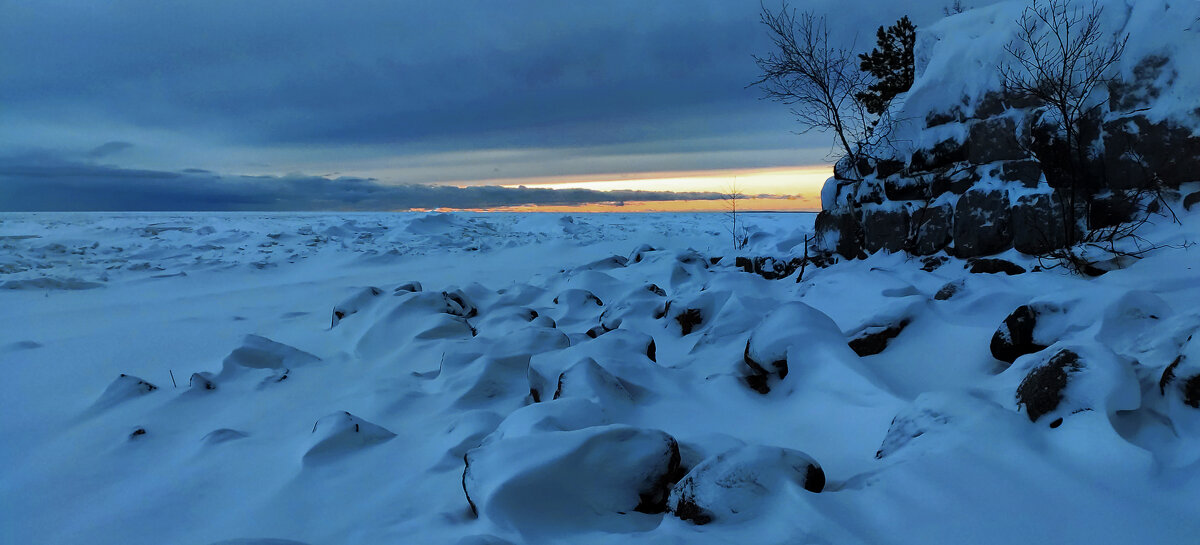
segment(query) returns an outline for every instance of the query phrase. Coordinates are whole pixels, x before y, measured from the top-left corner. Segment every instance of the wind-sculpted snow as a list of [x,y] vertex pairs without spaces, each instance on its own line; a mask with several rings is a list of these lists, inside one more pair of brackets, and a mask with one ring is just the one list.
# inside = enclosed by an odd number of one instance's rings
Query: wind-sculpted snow
[[[2,274],[17,280],[72,278],[102,284],[96,289],[0,289],[0,394],[6,401],[0,446],[0,523],[10,541],[25,543],[573,543],[839,543],[1190,542],[1200,529],[1200,278],[1191,249],[1162,249],[1132,267],[1089,280],[1044,270],[1015,276],[968,273],[968,264],[951,259],[936,267],[886,253],[771,280],[735,267],[735,256],[797,257],[812,216],[752,215],[753,246],[732,252],[719,215],[612,215],[357,214],[349,215],[114,216],[30,215],[3,218],[4,263],[24,264]],[[1024,332],[1033,347],[1004,362],[993,356],[992,340],[1021,307],[1033,317]],[[1196,236],[1196,218],[1183,216],[1184,225],[1148,233],[1161,241]],[[26,252],[55,243],[68,250]]]

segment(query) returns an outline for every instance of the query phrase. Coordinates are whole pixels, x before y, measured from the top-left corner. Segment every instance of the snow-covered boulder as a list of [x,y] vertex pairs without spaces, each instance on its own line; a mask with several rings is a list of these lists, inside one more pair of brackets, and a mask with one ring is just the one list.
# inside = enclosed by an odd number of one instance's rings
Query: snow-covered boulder
[[704,460],[689,472],[672,488],[668,502],[671,513],[680,518],[698,524],[705,524],[714,521],[733,521],[754,518],[764,503],[770,501],[772,496],[783,493],[790,486],[816,493],[822,492],[825,485],[825,475],[820,465],[812,457],[801,451],[777,447],[755,445],[735,448]]
[[385,292],[377,287],[368,287],[360,290],[356,293],[334,306],[332,316],[331,327],[336,327],[340,321],[344,319],[348,316],[356,313],[363,307]]
[[552,533],[590,529],[627,529],[654,526],[654,520],[627,517],[631,513],[661,513],[665,508],[668,492],[678,472],[680,458],[677,441],[665,432],[622,425],[611,425],[569,431],[547,432],[485,440],[484,444],[466,454],[462,485],[472,511],[498,525],[530,533]]
[[1021,359],[1021,365],[1015,365],[1007,372],[1019,374],[1022,378],[1015,392],[1016,407],[1024,412],[1032,423],[1045,419],[1053,428],[1062,424],[1064,418],[1079,412],[1093,410],[1110,416],[1121,410],[1132,410],[1141,407],[1141,390],[1130,363],[1102,347],[1090,346],[1073,346],[1060,349],[1046,357]]

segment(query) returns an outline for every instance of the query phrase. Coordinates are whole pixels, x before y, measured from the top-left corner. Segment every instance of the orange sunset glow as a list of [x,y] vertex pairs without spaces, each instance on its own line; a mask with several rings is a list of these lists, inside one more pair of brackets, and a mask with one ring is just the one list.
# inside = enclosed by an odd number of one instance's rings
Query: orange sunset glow
[[[546,178],[498,180],[493,182],[506,187],[524,187],[554,189],[587,189],[599,191],[630,190],[682,192],[709,192],[727,194],[735,190],[745,196],[738,200],[738,209],[744,211],[815,211],[820,209],[820,190],[823,183],[831,174],[831,167],[824,165],[813,166],[695,171],[651,172],[642,173],[574,176],[568,181]],[[727,210],[727,200],[634,201],[593,203],[578,205],[527,205],[486,209],[486,211],[553,212],[722,212]]]

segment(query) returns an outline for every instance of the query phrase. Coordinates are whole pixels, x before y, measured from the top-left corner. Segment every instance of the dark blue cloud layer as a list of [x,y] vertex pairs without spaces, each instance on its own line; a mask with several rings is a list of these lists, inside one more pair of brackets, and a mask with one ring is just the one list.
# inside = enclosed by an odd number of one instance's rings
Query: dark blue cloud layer
[[177,172],[131,169],[65,159],[48,153],[0,159],[0,212],[36,211],[384,211],[417,208],[485,208],[532,204],[576,205],[586,203],[624,201],[660,201],[694,199],[720,199],[720,194],[635,191],[603,192],[579,189],[559,190],[519,187],[482,186],[462,187],[414,184],[385,185],[371,179],[343,177],[333,178],[296,174],[281,176],[224,176],[199,169],[187,169]]

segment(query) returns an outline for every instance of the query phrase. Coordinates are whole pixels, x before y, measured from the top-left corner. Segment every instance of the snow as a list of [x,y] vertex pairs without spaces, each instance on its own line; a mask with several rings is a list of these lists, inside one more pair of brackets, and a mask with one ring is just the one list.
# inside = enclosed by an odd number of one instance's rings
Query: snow
[[[1200,373],[1200,271],[1195,247],[1200,217],[1177,206],[1182,226],[1158,217],[1142,235],[1171,246],[1096,279],[1073,277],[1058,269],[1017,275],[970,274],[955,260],[931,272],[903,254],[882,254],[771,282],[732,266],[734,255],[797,256],[814,220],[812,214],[745,214],[753,247],[732,251],[720,214],[10,214],[0,218],[0,280],[23,288],[0,290],[0,398],[0,526],[12,543],[694,543],[1191,542],[1200,530],[1200,411],[1186,403],[1183,382]],[[1021,381],[1063,349],[1080,358],[1054,411],[1032,421],[1015,396]],[[1022,304],[1040,309],[1036,339],[1050,347],[1006,365],[990,356],[989,341],[1006,316]],[[902,320],[908,324],[880,353],[860,358],[847,345],[850,334]],[[713,516],[706,524],[668,512],[689,492]],[[825,477],[821,493],[810,491],[809,464]],[[932,298],[948,282],[959,289],[945,301]],[[765,372],[765,394],[748,385],[755,374]],[[1011,252],[1004,255],[1031,270],[1036,263]],[[1161,381],[1174,361],[1175,381]]]

